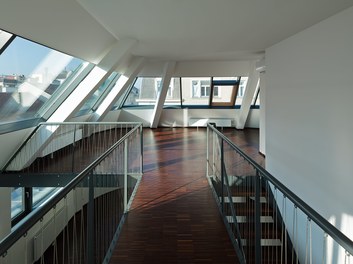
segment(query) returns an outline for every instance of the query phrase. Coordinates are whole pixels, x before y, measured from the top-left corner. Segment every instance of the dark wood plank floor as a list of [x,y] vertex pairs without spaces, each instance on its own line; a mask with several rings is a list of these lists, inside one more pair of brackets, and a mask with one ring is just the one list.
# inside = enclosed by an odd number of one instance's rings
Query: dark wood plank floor
[[[206,177],[206,129],[179,128],[159,128],[154,130],[144,129],[144,175],[129,213],[110,263],[237,263],[237,259],[222,220],[219,213]],[[253,129],[241,131],[232,129],[223,131],[248,152],[253,157],[263,160],[258,153],[258,131]]]

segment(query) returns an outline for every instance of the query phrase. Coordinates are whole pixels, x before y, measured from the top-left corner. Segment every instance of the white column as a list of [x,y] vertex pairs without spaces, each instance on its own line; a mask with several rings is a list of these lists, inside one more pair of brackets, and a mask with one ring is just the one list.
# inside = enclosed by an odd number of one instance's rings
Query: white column
[[175,69],[176,62],[172,61],[173,62],[167,62],[164,68],[163,76],[162,77],[161,88],[158,94],[156,104],[154,108],[154,109],[151,121],[151,128],[156,128],[158,125],[163,108],[164,103],[166,98],[169,87],[170,81]]
[[239,114],[236,119],[236,128],[239,129],[243,129],[244,127],[249,113],[252,100],[258,84],[259,78],[259,74],[256,70],[256,64],[255,62],[251,62],[250,70],[248,78],[247,86],[246,87],[245,92]]

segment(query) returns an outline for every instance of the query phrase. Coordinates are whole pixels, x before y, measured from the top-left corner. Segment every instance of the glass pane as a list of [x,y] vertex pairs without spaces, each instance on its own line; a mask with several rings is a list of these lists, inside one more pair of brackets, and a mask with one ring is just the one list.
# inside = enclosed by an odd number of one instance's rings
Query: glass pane
[[60,89],[63,83],[77,67],[81,65],[82,61],[73,57],[21,38],[17,36],[0,56],[0,123],[39,117],[38,111],[51,97],[56,90]]
[[215,103],[230,103],[234,97],[233,90],[234,90],[234,86],[214,86],[213,91],[213,97],[212,102]]
[[183,78],[181,79],[182,89],[183,105],[208,105],[211,87],[210,89],[211,78],[209,77],[199,78],[195,78],[191,77],[193,78]]
[[171,81],[168,90],[164,106],[175,105],[179,106],[181,105],[180,96],[180,78],[171,78]]
[[237,96],[236,98],[235,105],[241,105],[242,103],[243,97],[245,94],[245,92],[248,80],[248,77],[241,77],[240,84],[238,90]]
[[113,72],[107,79],[103,81],[103,82],[100,86],[85,103],[81,108],[76,114],[75,116],[80,116],[89,113],[95,104],[96,104],[103,94],[104,92],[105,96],[107,93],[105,93],[106,89],[110,88],[111,89],[113,87],[112,80],[116,77],[117,73],[115,72]]
[[153,105],[155,105],[158,93],[160,89],[161,79],[162,78],[152,78],[138,77],[132,87],[123,107],[130,106]]
[[11,218],[13,218],[20,214],[20,213],[24,211],[24,188],[20,187],[13,187],[11,193]]
[[0,30],[0,49],[2,48],[13,35],[14,34],[11,34],[2,30]]
[[254,105],[259,106],[260,104],[260,87],[258,86],[254,94],[251,105]]
[[33,207],[38,206],[40,202],[41,202],[46,199],[50,197],[54,192],[57,188],[53,187],[35,187],[31,190],[33,190],[33,196],[32,201]]

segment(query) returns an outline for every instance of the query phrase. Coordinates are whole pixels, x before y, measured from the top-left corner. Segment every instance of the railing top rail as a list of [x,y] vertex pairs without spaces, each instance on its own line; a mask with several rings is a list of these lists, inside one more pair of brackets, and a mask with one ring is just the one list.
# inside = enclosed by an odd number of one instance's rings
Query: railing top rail
[[232,148],[236,151],[256,169],[258,173],[269,181],[289,199],[293,202],[293,204],[303,211],[307,215],[309,219],[313,220],[317,225],[321,227],[323,231],[333,238],[336,241],[352,255],[353,255],[353,241],[351,240],[344,234],[329,222],[322,216],[300,198],[295,194],[276,178],[258,164],[250,157],[246,154],[238,147],[219,131],[210,123],[206,126],[220,137]]
[[55,125],[121,125],[137,125],[142,124],[139,122],[42,122],[38,124],[38,126]]
[[50,210],[72,190],[103,160],[106,157],[132,134],[141,127],[142,127],[142,123],[136,123],[136,126],[121,138],[106,151],[98,158],[94,161],[85,169],[80,173],[64,187],[60,190],[56,192],[53,196],[38,207],[29,214],[16,225],[10,234],[3,239],[0,243],[0,256],[4,255],[11,246],[18,240],[25,235],[28,230],[35,224],[42,219],[45,214]]

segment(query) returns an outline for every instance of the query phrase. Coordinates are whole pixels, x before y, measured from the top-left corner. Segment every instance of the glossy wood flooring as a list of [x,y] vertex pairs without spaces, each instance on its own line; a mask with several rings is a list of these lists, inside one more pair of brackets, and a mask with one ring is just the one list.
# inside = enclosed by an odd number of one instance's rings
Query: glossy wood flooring
[[[144,130],[144,175],[129,213],[110,263],[237,263],[237,259],[224,225],[219,213],[206,177],[206,129],[178,128],[161,128]],[[223,131],[234,141],[253,157],[262,162],[263,158],[258,154],[258,131],[253,129],[241,131],[231,129]]]

